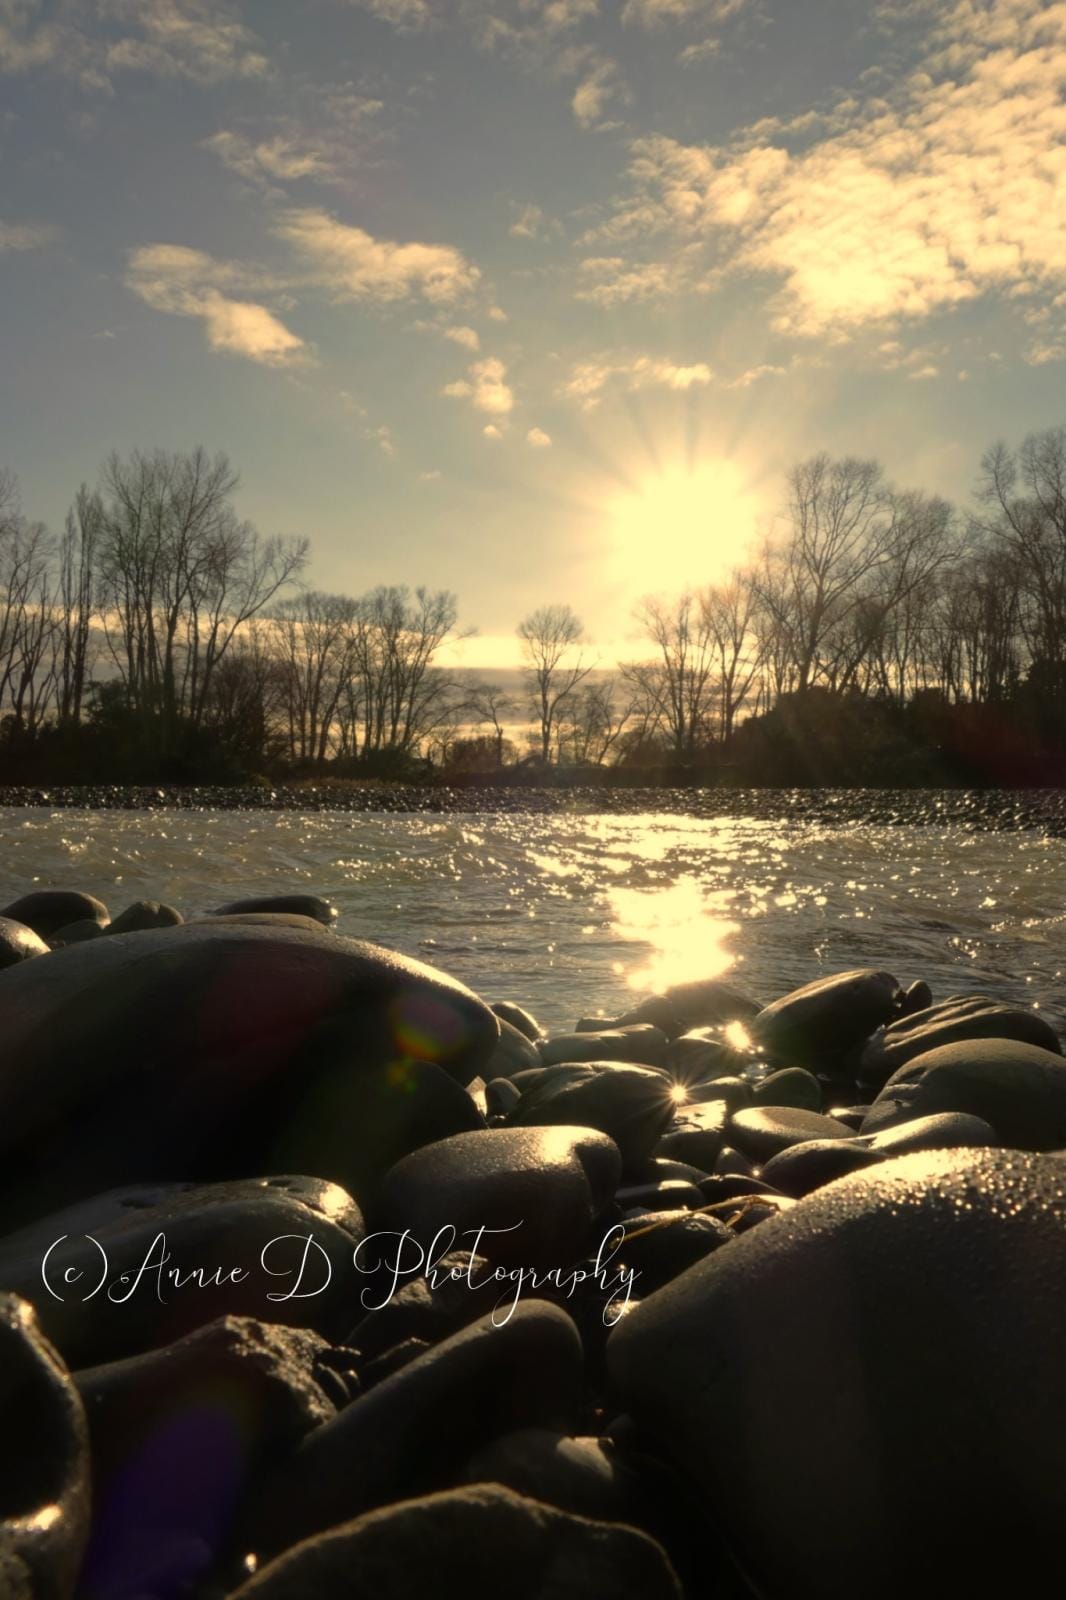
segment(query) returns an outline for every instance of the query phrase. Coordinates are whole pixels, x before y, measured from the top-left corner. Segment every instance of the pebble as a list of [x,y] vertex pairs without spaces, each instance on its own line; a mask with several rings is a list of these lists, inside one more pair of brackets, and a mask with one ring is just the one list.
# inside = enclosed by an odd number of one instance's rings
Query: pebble
[[215,908],[209,915],[216,916],[226,916],[250,913],[275,913],[295,915],[313,920],[328,928],[337,920],[338,912],[336,906],[328,901],[312,894],[290,894],[288,895],[260,896],[236,900]]
[[49,947],[31,928],[8,917],[0,917],[0,970],[50,952]]
[[788,1065],[822,1068],[838,1061],[896,1015],[900,997],[899,983],[890,973],[866,968],[839,973],[816,980],[767,1005],[748,1025],[749,1034],[776,1060]]
[[540,1062],[546,1066],[576,1063],[613,1062],[657,1067],[662,1064],[668,1042],[664,1033],[656,1027],[642,1024],[606,1031],[557,1035],[542,1042],[539,1049]]
[[904,1016],[874,1036],[863,1050],[859,1066],[859,1078],[872,1085],[882,1085],[903,1066],[916,1057],[936,1048],[963,1040],[990,1039],[1011,1039],[1031,1044],[1061,1054],[1058,1037],[1047,1021],[1034,1011],[1012,1007],[980,995],[953,998],[909,1016]]
[[873,1104],[862,1130],[875,1132],[893,1124],[941,1112],[962,1112],[981,1119],[992,1127],[1003,1144],[1024,1150],[1042,1151],[1066,1147],[1066,1061],[1060,1054],[1015,1039],[970,1039],[947,1044],[911,1059],[893,1075]]
[[612,1138],[621,1153],[623,1170],[629,1174],[655,1152],[658,1139],[673,1117],[674,1107],[669,1081],[660,1072],[640,1066],[598,1062],[550,1068],[526,1089],[508,1118],[510,1126],[578,1125],[597,1129]]
[[98,899],[80,891],[52,888],[28,892],[0,910],[0,916],[21,923],[30,928],[46,941],[65,926],[87,919],[105,927],[110,920],[107,907]]
[[792,1146],[815,1140],[851,1139],[853,1130],[830,1117],[789,1106],[762,1106],[736,1112],[730,1119],[729,1136],[742,1153],[757,1162],[765,1162]]

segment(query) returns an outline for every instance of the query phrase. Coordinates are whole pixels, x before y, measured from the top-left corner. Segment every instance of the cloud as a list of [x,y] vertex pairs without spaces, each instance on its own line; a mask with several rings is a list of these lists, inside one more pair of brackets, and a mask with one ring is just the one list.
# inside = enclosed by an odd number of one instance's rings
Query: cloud
[[439,481],[442,477],[442,473],[440,469],[429,469],[418,472],[417,481],[421,483],[431,483]]
[[511,237],[532,240],[558,235],[562,231],[558,223],[547,218],[541,207],[533,204],[518,205],[512,202],[512,208],[517,214],[508,231]]
[[533,427],[527,432],[526,441],[529,446],[539,450],[551,448],[553,442],[551,436],[539,427]]
[[514,407],[514,394],[506,381],[506,365],[497,358],[487,357],[469,366],[468,379],[456,381],[445,386],[441,391],[443,395],[452,398],[468,399],[475,409],[491,415],[507,416]]
[[[1009,0],[990,8],[970,0],[921,9],[928,29],[920,61],[882,96],[846,96],[828,113],[788,127],[766,124],[725,146],[690,146],[662,136],[637,140],[632,147],[632,195],[594,235],[597,242],[630,243],[628,255],[596,255],[583,264],[580,296],[608,305],[661,293],[708,292],[730,274],[763,279],[772,289],[775,328],[798,337],[848,336],[867,324],[928,317],[993,293],[1006,297],[1054,294],[1066,284],[1066,6]],[[670,246],[655,259],[641,259],[657,241]]]
[[241,22],[233,6],[214,0],[62,0],[47,6],[40,0],[0,0],[0,72],[17,73],[48,70],[78,81],[86,90],[109,91],[114,77],[131,72],[186,79],[205,86],[235,79],[253,79],[267,76],[271,68],[252,31]]
[[312,145],[297,138],[279,134],[270,139],[254,142],[243,135],[229,131],[221,131],[204,141],[204,146],[215,154],[228,168],[249,181],[258,182],[265,179],[287,181],[308,177],[329,176],[331,169],[323,154]]
[[202,252],[178,246],[159,244],[136,249],[130,257],[126,285],[155,311],[202,320],[210,349],[236,354],[263,365],[281,367],[307,364],[311,357],[307,345],[261,303],[232,297],[234,291],[264,284],[264,276],[234,263],[220,262]]
[[432,14],[428,0],[350,0],[357,8],[361,9],[401,30],[422,28],[432,20]]
[[44,247],[55,240],[59,235],[59,231],[54,225],[35,223],[5,223],[0,220],[0,254],[30,252]]
[[420,298],[437,305],[448,305],[467,297],[477,288],[481,274],[459,251],[448,245],[397,242],[375,238],[363,229],[343,224],[321,209],[305,208],[282,211],[274,226],[274,232],[292,246],[305,261],[314,280],[338,299],[385,303]]
[[622,22],[650,29],[673,24],[711,24],[724,22],[743,11],[752,8],[753,0],[626,0],[622,13]]
[[561,391],[568,398],[576,400],[585,411],[595,409],[600,403],[607,387],[616,386],[628,392],[654,387],[660,387],[680,392],[710,384],[714,375],[705,363],[679,365],[662,358],[654,358],[647,355],[620,360],[600,359],[576,364]]
[[485,425],[482,431],[483,436],[487,439],[494,442],[502,440],[503,434],[500,428],[496,425],[491,423]]
[[596,62],[575,89],[571,103],[574,116],[580,126],[586,129],[593,128],[601,124],[608,106],[615,99],[627,104],[630,97],[616,63],[612,60],[604,59]]
[[474,328],[464,325],[446,326],[440,330],[444,337],[466,349],[476,352],[480,349],[480,337]]

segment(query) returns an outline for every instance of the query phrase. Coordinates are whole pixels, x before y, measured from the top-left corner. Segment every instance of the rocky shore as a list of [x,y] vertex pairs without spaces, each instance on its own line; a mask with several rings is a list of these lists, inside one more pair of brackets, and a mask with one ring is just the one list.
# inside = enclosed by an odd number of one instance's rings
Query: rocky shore
[[1066,837],[1066,789],[843,789],[560,787],[413,786],[345,783],[269,787],[265,785],[139,787],[123,786],[52,786],[45,788],[0,786],[0,807],[42,807],[50,809],[133,810],[174,809],[185,811],[250,810],[301,812],[450,814],[475,812],[548,814],[573,813],[633,814],[662,813],[699,817],[740,816],[769,821],[796,820],[834,825],[868,823],[1001,830],[1034,829],[1052,837]]
[[483,1000],[443,973],[336,932],[330,904],[309,894],[232,903],[193,917],[154,901],[114,909],[77,890],[40,889],[0,913],[0,1596],[23,1600],[393,1600],[425,1595],[564,1600],[888,1600],[1040,1592],[1057,1564],[1066,1493],[1066,1066],[1059,1037],[1039,1014],[983,996],[933,996],[919,972],[843,971],[783,996],[749,996],[718,980],[687,984],[549,1038],[515,1000]]

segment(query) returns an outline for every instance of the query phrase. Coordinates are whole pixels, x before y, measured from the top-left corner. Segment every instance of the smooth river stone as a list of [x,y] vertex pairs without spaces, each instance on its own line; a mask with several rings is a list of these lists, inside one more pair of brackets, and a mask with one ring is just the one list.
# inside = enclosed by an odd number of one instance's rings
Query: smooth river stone
[[0,970],[39,956],[49,954],[49,947],[33,929],[8,917],[0,917]]
[[618,1523],[590,1520],[518,1495],[497,1483],[482,1483],[388,1506],[298,1545],[259,1573],[234,1594],[233,1600],[402,1600],[417,1596],[461,1596],[468,1600],[544,1600],[582,1600],[610,1596],[620,1600],[681,1600],[681,1590],[662,1548],[646,1534]]
[[659,1140],[655,1148],[655,1155],[689,1164],[701,1172],[710,1173],[725,1144],[726,1130],[730,1114],[727,1100],[720,1099],[701,1103],[684,1104],[676,1110],[675,1119]]
[[8,918],[29,927],[46,941],[65,926],[86,919],[92,920],[104,927],[110,921],[107,907],[96,898],[83,892],[56,888],[48,888],[29,892],[0,910],[0,917]]
[[628,1172],[640,1166],[652,1153],[675,1111],[669,1081],[658,1071],[640,1066],[600,1062],[546,1069],[525,1091],[507,1120],[514,1127],[570,1125],[594,1128],[612,1138],[621,1153],[623,1169]]
[[927,1116],[911,1120],[876,1134],[866,1134],[840,1141],[819,1140],[790,1147],[768,1161],[762,1168],[761,1179],[794,1198],[799,1198],[831,1181],[890,1157],[925,1150],[997,1147],[1000,1141],[988,1123],[974,1116],[958,1113]]
[[[482,1068],[498,1038],[497,1019],[468,989],[435,971],[384,949],[316,931],[232,925],[221,921],[102,938],[0,971],[0,1033],[5,1045],[0,1083],[0,1214],[5,1225],[119,1183],[249,1175],[285,1165],[349,1184],[360,1166],[364,1101],[379,1109],[382,1091],[364,1075],[393,1073],[392,1113],[401,1125],[405,1118],[405,1063],[433,1065],[465,1084]],[[452,1118],[428,1137],[460,1131]],[[392,1161],[426,1139],[416,1139],[391,1153]],[[318,1157],[328,1146],[332,1167]]]
[[249,1524],[250,1549],[272,1551],[399,1497],[430,1491],[454,1480],[471,1453],[498,1435],[524,1426],[543,1426],[569,1432],[579,1415],[583,1384],[583,1349],[576,1324],[564,1311],[544,1301],[523,1298],[506,1321],[487,1314],[416,1358],[306,1437],[291,1460],[281,1468]]
[[621,1175],[621,1157],[613,1140],[582,1125],[491,1129],[458,1135],[427,1146],[402,1159],[385,1177],[372,1213],[375,1231],[407,1231],[427,1250],[442,1229],[455,1230],[444,1248],[474,1250],[494,1263],[563,1266],[599,1244],[595,1226],[614,1195]]
[[543,1031],[539,1024],[529,1011],[515,1002],[507,1000],[493,1003],[491,1008],[501,1021],[506,1021],[535,1045],[543,1036]]
[[952,998],[894,1022],[869,1041],[863,1051],[858,1074],[864,1083],[882,1085],[907,1062],[933,1049],[966,1039],[1011,1039],[1031,1044],[1061,1054],[1058,1036],[1048,1022],[1035,1011],[1005,1005],[985,996],[965,996]]
[[520,1030],[501,1017],[499,1021],[500,1035],[497,1044],[482,1073],[486,1084],[498,1077],[510,1078],[516,1071],[541,1068],[542,1064],[537,1046]]
[[106,931],[109,935],[145,931],[157,928],[182,925],[184,920],[181,912],[168,904],[152,900],[140,900],[131,904],[109,923]]
[[39,1328],[32,1307],[12,1295],[0,1294],[0,1593],[12,1600],[71,1600],[89,1526],[89,1446],[83,1406],[66,1368]]
[[656,1067],[662,1063],[667,1044],[666,1036],[658,1029],[648,1024],[615,1030],[606,1030],[594,1033],[576,1033],[558,1035],[542,1042],[539,1048],[540,1060],[546,1066],[565,1064],[608,1062],[633,1064]]
[[772,1073],[754,1088],[753,1092],[755,1104],[775,1106],[789,1106],[814,1112],[820,1112],[823,1104],[822,1088],[815,1075],[801,1068],[787,1068]]
[[214,909],[209,915],[220,916],[254,913],[278,913],[295,915],[311,919],[326,927],[331,927],[338,917],[337,908],[331,903],[315,895],[298,893],[253,897],[232,901]]
[[475,1453],[467,1463],[464,1475],[469,1483],[499,1483],[514,1491],[576,1515],[625,1522],[640,1511],[640,1494],[635,1473],[627,1470],[608,1442],[596,1437],[574,1437],[546,1429],[526,1428],[502,1436]]
[[792,1146],[815,1140],[845,1140],[853,1138],[853,1129],[825,1115],[792,1107],[761,1106],[737,1112],[730,1119],[729,1136],[740,1151],[758,1162],[765,1162]]
[[958,1112],[982,1119],[993,1128],[1004,1145],[1037,1151],[1066,1148],[1066,1061],[1062,1056],[1034,1045],[1007,1039],[973,1039],[946,1045],[913,1058],[895,1073],[874,1102],[863,1125],[863,1132],[876,1132],[902,1122],[938,1113]]
[[[346,1191],[321,1180],[288,1176],[208,1185],[168,1184],[121,1189],[86,1200],[0,1240],[0,1282],[35,1305],[43,1330],[73,1367],[113,1360],[168,1342],[223,1315],[248,1315],[278,1323],[324,1327],[354,1299],[352,1254],[363,1233],[362,1216]],[[189,1280],[178,1286],[164,1275],[176,1268],[185,1276],[196,1268],[225,1269],[222,1282]],[[148,1261],[157,1265],[165,1250],[170,1258],[162,1271],[137,1272]],[[44,1253],[61,1238],[48,1260],[48,1288],[43,1280]],[[234,1267],[246,1270],[243,1281],[225,1281]],[[300,1285],[299,1268],[309,1234],[306,1269]],[[299,1286],[305,1297],[274,1298]],[[89,1296],[103,1277],[106,1256],[106,1287]],[[124,1273],[130,1274],[130,1284],[117,1282]],[[327,1284],[326,1256],[333,1272]]]
[[930,1600],[945,1595],[1040,1593],[1061,1562],[1061,1529],[1066,1511],[1066,1387],[1061,1378],[1066,1325],[1066,1158],[1011,1152],[966,1150],[916,1153],[842,1180],[754,1229],[640,1304],[609,1337],[608,1366],[621,1401],[705,1500],[759,1593],[799,1600]]
[[821,1068],[833,1065],[896,1015],[900,993],[898,982],[890,973],[873,969],[856,969],[818,979],[769,1004],[747,1025],[749,1034],[775,1059],[785,1064]]
[[80,1586],[82,1600],[128,1593],[131,1573],[137,1574],[136,1593],[187,1593],[204,1580],[227,1545],[236,1519],[260,1478],[312,1428],[330,1420],[359,1390],[354,1371],[356,1352],[334,1347],[316,1334],[247,1318],[226,1316],[161,1349],[74,1374],[89,1424],[93,1467],[93,1529]]

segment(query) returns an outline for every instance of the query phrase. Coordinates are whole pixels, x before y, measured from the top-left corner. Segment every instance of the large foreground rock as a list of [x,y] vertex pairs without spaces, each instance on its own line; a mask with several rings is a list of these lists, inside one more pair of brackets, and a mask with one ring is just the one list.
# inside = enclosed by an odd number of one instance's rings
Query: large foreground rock
[[0,1593],[15,1600],[70,1600],[88,1529],[89,1503],[88,1440],[83,1406],[65,1368],[40,1331],[30,1305],[5,1294],[0,1297]]
[[[351,1183],[351,1171],[337,1169],[337,1149],[359,1141],[363,1076],[373,1072],[393,1074],[391,1102],[398,1122],[407,1117],[405,1066],[429,1066],[465,1083],[479,1071],[498,1039],[497,1019],[472,993],[444,975],[388,951],[321,932],[216,922],[102,938],[0,971],[0,1218],[6,1223],[120,1183],[246,1175],[285,1165]],[[315,1160],[323,1139],[331,1144],[333,1171]],[[453,1120],[429,1136],[459,1131]]]
[[463,1596],[467,1600],[543,1600],[582,1600],[610,1596],[622,1600],[680,1600],[681,1590],[661,1546],[634,1528],[591,1520],[552,1508],[493,1483],[476,1485],[389,1506],[297,1546],[242,1587],[233,1600],[405,1600],[418,1596]]
[[608,1364],[622,1400],[687,1478],[700,1487],[759,1593],[794,1600],[930,1600],[946,1594],[1037,1593],[1058,1565],[1066,1500],[1066,1387],[1061,1378],[1066,1343],[1066,1159],[1012,1151],[917,1153],[839,1181],[759,1226],[646,1300],[611,1334]]

